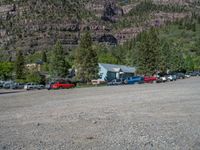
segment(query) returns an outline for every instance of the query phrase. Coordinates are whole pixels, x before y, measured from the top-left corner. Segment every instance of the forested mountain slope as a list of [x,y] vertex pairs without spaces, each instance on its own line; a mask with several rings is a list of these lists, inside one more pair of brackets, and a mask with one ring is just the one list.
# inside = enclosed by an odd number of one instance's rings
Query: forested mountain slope
[[197,0],[152,0],[154,1],[146,0],[141,1],[137,0],[112,0],[108,1],[96,0],[16,0],[2,0],[0,7],[0,45],[1,53],[9,54],[9,56],[14,55],[16,50],[19,49],[23,50],[28,55],[36,53],[37,51],[48,50],[58,41],[60,41],[65,49],[66,50],[73,50],[79,43],[81,34],[90,29],[94,41],[98,43],[105,43],[111,45],[121,44],[137,36],[141,32],[148,29],[153,26],[158,27],[186,18],[190,18],[195,15],[197,19],[200,15],[198,13],[200,2]]

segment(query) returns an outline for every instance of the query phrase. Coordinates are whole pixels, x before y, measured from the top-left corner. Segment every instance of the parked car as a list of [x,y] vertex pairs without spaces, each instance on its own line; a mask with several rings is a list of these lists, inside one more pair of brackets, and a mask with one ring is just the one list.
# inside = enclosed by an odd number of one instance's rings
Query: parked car
[[92,85],[102,85],[106,84],[106,81],[101,79],[96,79],[98,80],[91,80]]
[[177,79],[176,75],[170,74],[166,76],[167,80],[170,81],[176,81]]
[[36,84],[32,83],[27,83],[26,85],[25,83],[24,89],[27,90],[31,90],[36,88]]
[[3,88],[6,89],[10,89],[11,87],[11,83],[6,82],[3,84]]
[[190,78],[191,76],[191,74],[190,73],[186,73],[185,76],[185,78]]
[[52,89],[67,89],[76,87],[76,83],[74,83],[70,81],[66,81],[62,80],[64,81],[59,81],[52,84],[50,86],[49,90]]
[[167,78],[167,76],[158,76],[157,79],[157,83],[163,83],[168,81]]
[[177,79],[185,79],[185,74],[183,73],[176,73]]
[[14,83],[11,85],[11,89],[24,89],[24,84],[20,83]]
[[0,88],[3,88],[3,86],[5,82],[6,81],[0,81]]
[[27,83],[24,87],[24,89],[28,90],[32,90],[37,89],[39,90],[44,88],[44,85],[41,85],[33,83]]
[[144,79],[144,83],[155,83],[157,81],[157,77],[149,76],[145,76]]
[[162,73],[158,73],[157,76],[157,83],[163,83],[168,81],[167,76],[167,74],[163,72]]
[[130,77],[124,80],[124,83],[127,84],[139,84],[144,83],[144,77],[136,76],[132,77]]
[[46,84],[45,88],[49,90],[50,90],[52,85],[56,83],[54,82],[48,82],[50,83]]
[[14,82],[12,81],[6,81],[5,83],[4,81],[3,88],[6,89],[10,89],[12,85]]
[[40,84],[38,85],[36,85],[36,89],[40,90],[45,88],[45,86]]
[[123,79],[116,79],[112,80],[112,81],[107,83],[108,86],[115,85],[120,85],[124,84],[124,83]]
[[189,73],[191,74],[189,75],[194,76],[200,76],[200,72],[196,71],[194,71]]

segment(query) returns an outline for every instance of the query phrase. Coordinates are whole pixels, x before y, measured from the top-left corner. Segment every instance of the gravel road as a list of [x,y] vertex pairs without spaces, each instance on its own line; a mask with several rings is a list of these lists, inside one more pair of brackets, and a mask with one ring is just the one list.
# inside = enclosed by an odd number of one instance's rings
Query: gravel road
[[75,150],[79,149],[88,150],[170,150],[200,150],[200,78],[192,78],[161,84],[150,84],[112,87],[103,87],[48,91],[22,91],[10,92],[0,91],[0,150],[17,150],[21,149],[28,150]]

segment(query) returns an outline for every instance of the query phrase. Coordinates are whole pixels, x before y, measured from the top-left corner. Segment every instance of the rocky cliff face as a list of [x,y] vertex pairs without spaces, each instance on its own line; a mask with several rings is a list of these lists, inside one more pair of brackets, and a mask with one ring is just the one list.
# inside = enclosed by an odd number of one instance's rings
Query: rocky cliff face
[[[183,18],[190,15],[190,12],[163,12],[161,11],[157,12],[153,11],[148,14],[148,17],[141,19],[137,16],[129,15],[139,4],[140,6],[140,2],[131,2],[127,1],[121,5],[119,3],[123,1],[112,0],[103,2],[99,0],[85,0],[81,1],[77,0],[69,1],[71,0],[61,0],[55,1],[45,0],[47,1],[39,0],[28,0],[22,1],[16,1],[10,4],[2,4],[0,7],[0,49],[9,53],[15,52],[16,49],[22,49],[27,54],[31,54],[37,51],[51,48],[57,40],[61,41],[64,47],[69,50],[77,46],[80,40],[81,34],[86,30],[90,30],[92,34],[94,41],[107,43],[110,44],[119,44],[125,42],[125,41],[135,37],[140,32],[147,29],[152,26],[159,26],[163,25],[167,22]],[[192,3],[191,0],[176,1],[178,5],[186,5]],[[154,0],[154,3],[159,4],[163,3],[168,4],[172,1]],[[127,26],[125,20],[131,21],[135,21],[133,25]],[[120,22],[125,25],[120,28],[115,26]],[[137,24],[137,17],[140,19]]]

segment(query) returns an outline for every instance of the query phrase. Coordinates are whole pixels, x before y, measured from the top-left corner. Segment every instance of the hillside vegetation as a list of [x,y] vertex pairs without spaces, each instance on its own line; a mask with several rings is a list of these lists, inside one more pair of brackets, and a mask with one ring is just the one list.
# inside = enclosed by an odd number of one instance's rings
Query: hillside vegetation
[[1,16],[0,25],[1,31],[0,48],[3,50],[8,50],[13,52],[17,49],[22,49],[26,54],[30,54],[50,48],[59,40],[67,50],[74,49],[79,43],[80,37],[84,31],[89,30],[92,32],[93,40],[99,42],[103,42],[111,44],[117,44],[122,43],[135,37],[140,32],[153,26],[160,26],[166,24],[166,22],[172,22],[178,19],[191,15],[191,8],[194,8],[193,5],[197,5],[198,1],[195,0],[193,4],[184,3],[184,5],[167,3],[169,4],[163,4],[156,2],[155,3],[149,0],[142,1],[132,0],[112,0],[108,1],[92,0],[20,0],[16,1],[12,0],[2,0],[0,8],[0,18]]
[[[167,1],[155,0],[112,0],[108,1],[94,0],[17,0],[2,0],[0,8],[0,50],[1,62],[11,62],[15,61],[16,51],[22,51],[25,56],[25,63],[31,63],[42,59],[44,52],[49,60],[52,54],[51,52],[55,44],[59,43],[62,48],[69,67],[74,67],[75,61],[75,51],[79,48],[81,37],[87,32],[91,33],[92,44],[92,48],[97,52],[98,62],[106,63],[123,64],[139,67],[146,64],[140,58],[150,59],[144,56],[152,52],[152,62],[154,58],[159,63],[158,68],[153,67],[148,73],[153,73],[153,70],[162,69],[165,71],[168,69],[175,71],[180,70],[196,70],[200,69],[200,30],[200,0]],[[48,72],[48,64],[44,70]],[[153,42],[150,48],[148,42]],[[151,41],[150,37],[155,39]],[[156,53],[153,49],[157,49]]]

